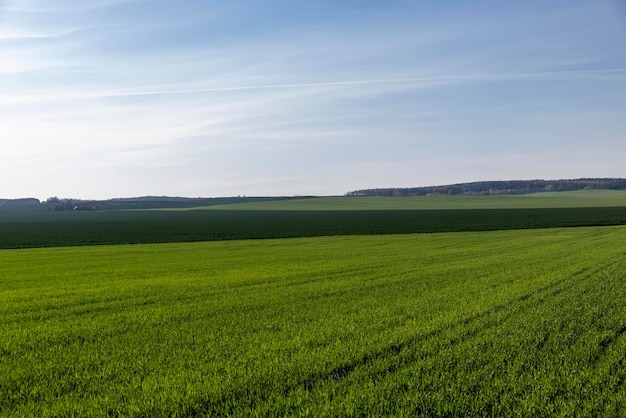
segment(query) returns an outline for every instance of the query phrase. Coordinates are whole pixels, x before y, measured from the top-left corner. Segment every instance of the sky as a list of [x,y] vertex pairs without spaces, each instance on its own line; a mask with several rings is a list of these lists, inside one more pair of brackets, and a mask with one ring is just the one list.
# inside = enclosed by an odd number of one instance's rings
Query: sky
[[0,198],[57,197],[93,199],[155,195],[192,197],[334,195],[365,188],[426,186],[485,180],[626,177],[626,3],[622,0],[433,1],[325,0],[0,0]]

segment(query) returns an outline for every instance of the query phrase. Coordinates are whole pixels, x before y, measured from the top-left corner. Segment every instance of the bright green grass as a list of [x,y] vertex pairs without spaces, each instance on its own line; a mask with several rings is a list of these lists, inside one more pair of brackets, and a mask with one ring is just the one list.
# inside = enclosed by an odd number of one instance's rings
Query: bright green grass
[[7,250],[0,253],[0,416],[195,416],[257,415],[352,416],[356,415],[435,416],[623,416],[626,412],[626,227],[600,227],[417,235],[354,236],[252,241]]
[[207,206],[174,210],[401,210],[438,209],[500,209],[523,208],[554,208],[577,207],[603,207],[626,206],[626,191],[608,190],[590,190],[586,191],[543,193],[520,195],[476,196],[463,196],[459,195],[447,196],[387,197],[326,197],[297,200],[270,201]]

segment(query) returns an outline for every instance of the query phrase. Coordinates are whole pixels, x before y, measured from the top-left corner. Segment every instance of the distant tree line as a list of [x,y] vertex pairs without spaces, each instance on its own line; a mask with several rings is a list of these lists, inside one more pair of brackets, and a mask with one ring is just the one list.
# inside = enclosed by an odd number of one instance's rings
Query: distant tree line
[[0,199],[0,207],[3,207],[7,205],[34,205],[42,203],[37,199],[35,198],[19,198],[17,199]]
[[534,193],[605,189],[616,190],[626,190],[626,179],[620,178],[583,178],[579,179],[555,180],[523,180],[501,181],[486,181],[437,186],[406,188],[388,188],[366,189],[348,192],[346,196],[417,196],[440,195],[513,195]]
[[91,211],[97,211],[102,210],[101,206],[96,202],[76,200],[67,198],[61,199],[57,197],[52,197],[47,199],[48,210],[53,211],[66,211],[70,210]]

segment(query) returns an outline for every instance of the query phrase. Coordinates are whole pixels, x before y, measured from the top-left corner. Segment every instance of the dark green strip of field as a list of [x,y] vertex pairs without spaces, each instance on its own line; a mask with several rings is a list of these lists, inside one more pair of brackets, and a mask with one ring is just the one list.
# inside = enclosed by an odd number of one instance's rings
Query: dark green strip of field
[[476,209],[460,210],[439,210],[279,211],[125,211],[77,212],[0,213],[0,248],[22,248],[60,246],[181,242],[323,236],[422,233],[546,228],[559,227],[626,225],[626,207],[601,207],[593,208]]

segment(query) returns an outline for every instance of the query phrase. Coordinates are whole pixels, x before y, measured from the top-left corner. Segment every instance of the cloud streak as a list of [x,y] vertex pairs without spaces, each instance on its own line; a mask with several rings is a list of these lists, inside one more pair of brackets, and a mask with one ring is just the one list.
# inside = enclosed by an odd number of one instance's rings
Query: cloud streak
[[423,77],[392,78],[384,79],[347,80],[277,84],[257,85],[251,85],[182,89],[149,90],[109,92],[96,92],[92,95],[101,97],[112,96],[135,96],[202,93],[235,91],[302,88],[334,86],[353,86],[375,84],[417,83],[446,82],[491,82],[526,79],[547,79],[551,80],[560,79],[570,79],[604,76],[626,76],[626,67],[616,69],[576,70],[512,73],[494,73]]
[[[0,105],[17,105],[29,103],[105,98],[180,95],[190,95],[208,93],[244,92],[248,91],[263,90],[306,89],[321,87],[342,87],[378,85],[408,85],[408,89],[421,88],[430,88],[452,84],[465,83],[479,83],[502,82],[520,80],[585,80],[592,79],[596,80],[626,77],[626,68],[616,68],[614,69],[574,70],[508,73],[462,74],[439,76],[429,76],[379,79],[343,80],[329,81],[291,83],[277,84],[242,85],[216,87],[170,88],[159,86],[147,86],[139,88],[129,88],[106,90],[78,91],[74,92],[54,91],[35,93],[28,95],[20,95],[10,96],[0,99]],[[8,69],[7,72],[39,67],[35,66],[29,67]]]

